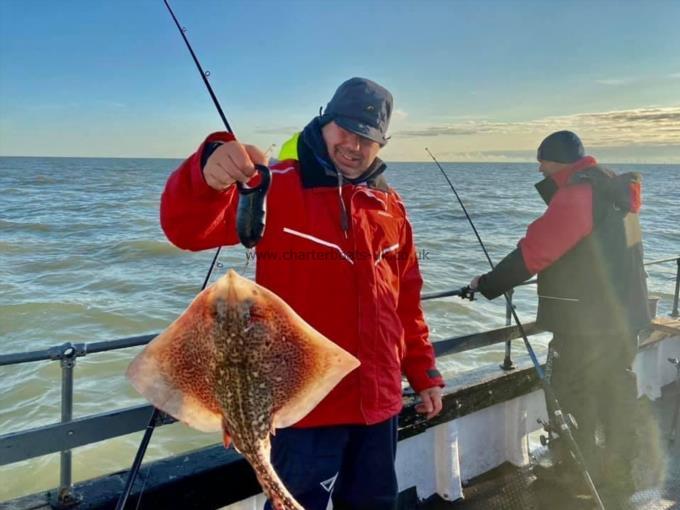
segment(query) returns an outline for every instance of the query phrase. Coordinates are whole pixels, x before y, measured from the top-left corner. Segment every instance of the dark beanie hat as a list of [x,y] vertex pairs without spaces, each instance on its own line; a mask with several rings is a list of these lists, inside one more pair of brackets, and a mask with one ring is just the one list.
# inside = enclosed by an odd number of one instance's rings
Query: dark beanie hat
[[577,135],[570,131],[564,130],[552,133],[542,141],[537,151],[537,159],[540,161],[548,161],[560,163],[572,163],[584,157],[585,151],[581,141]]

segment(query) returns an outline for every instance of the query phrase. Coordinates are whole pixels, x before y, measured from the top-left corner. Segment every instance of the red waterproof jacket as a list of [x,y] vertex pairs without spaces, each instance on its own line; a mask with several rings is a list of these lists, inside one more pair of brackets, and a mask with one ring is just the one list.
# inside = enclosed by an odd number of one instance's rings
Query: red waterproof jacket
[[[315,177],[295,159],[289,159],[272,166],[272,182],[267,200],[267,224],[263,238],[256,247],[256,281],[282,298],[312,326],[359,359],[362,365],[342,380],[320,404],[295,426],[302,427],[342,424],[373,424],[395,416],[402,408],[402,369],[415,392],[444,384],[437,370],[420,302],[422,280],[413,243],[412,230],[400,197],[392,190],[381,191],[364,185],[344,184],[341,189],[350,224],[346,236],[341,227],[338,187],[314,185]],[[211,189],[203,179],[201,160],[205,144],[234,139],[226,133],[215,133],[170,176],[161,200],[161,225],[169,240],[182,249],[199,250],[238,243],[235,222],[238,193],[234,186],[222,192]]]
[[548,205],[543,215],[529,225],[525,237],[520,240],[517,248],[496,265],[495,269],[479,279],[479,291],[490,300],[538,273],[538,298],[537,324],[542,328],[559,334],[586,335],[616,331],[636,332],[649,324],[646,279],[643,263],[642,235],[639,220],[641,201],[641,177],[636,173],[617,174],[598,165],[594,158],[588,155],[541,181],[536,187]]

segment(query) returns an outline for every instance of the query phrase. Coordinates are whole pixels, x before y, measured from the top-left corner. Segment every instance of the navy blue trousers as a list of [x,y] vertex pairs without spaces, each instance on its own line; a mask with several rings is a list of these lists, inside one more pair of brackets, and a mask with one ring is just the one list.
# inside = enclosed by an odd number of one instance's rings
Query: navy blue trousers
[[[278,430],[272,440],[272,462],[276,471],[289,491],[306,510],[325,510],[331,497],[334,510],[395,510],[397,501],[398,489],[394,464],[397,444],[397,416],[375,425],[345,425],[302,429],[288,428]],[[267,502],[264,510],[271,510],[271,504]]]

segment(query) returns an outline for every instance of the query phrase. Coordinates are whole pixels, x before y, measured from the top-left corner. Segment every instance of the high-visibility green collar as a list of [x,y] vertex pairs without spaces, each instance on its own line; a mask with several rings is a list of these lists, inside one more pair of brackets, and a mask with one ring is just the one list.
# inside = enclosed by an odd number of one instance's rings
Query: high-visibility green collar
[[292,137],[282,144],[278,157],[278,161],[291,160],[299,161],[298,152],[298,142],[301,132],[296,132]]

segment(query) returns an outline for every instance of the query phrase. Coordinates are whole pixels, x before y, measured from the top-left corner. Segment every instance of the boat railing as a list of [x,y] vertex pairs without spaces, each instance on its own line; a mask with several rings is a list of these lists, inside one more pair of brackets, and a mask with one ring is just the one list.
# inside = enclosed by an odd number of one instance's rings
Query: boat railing
[[[43,426],[0,435],[0,466],[56,452],[60,452],[60,481],[54,504],[56,508],[69,506],[75,499],[72,489],[72,449],[116,437],[144,430],[154,409],[148,405],[139,405],[73,419],[73,390],[74,372],[77,358],[92,354],[145,345],[157,335],[149,334],[106,341],[73,344],[69,342],[46,349],[22,353],[0,354],[0,366],[42,361],[59,361],[61,368],[61,421]],[[510,355],[511,341],[521,337],[520,328],[511,324],[512,290],[506,306],[506,327],[462,336],[446,338],[433,342],[436,357],[467,351],[505,342],[505,358],[500,367],[506,371],[514,368]],[[680,288],[680,256],[645,262],[646,266],[676,261],[677,267],[674,298],[670,316],[678,317],[678,299]],[[423,294],[421,300],[429,300],[455,295],[457,291],[443,291]],[[526,333],[532,335],[541,332],[534,322],[523,325]],[[175,422],[173,418],[161,413],[157,424],[162,425]],[[531,280],[520,285],[534,284],[537,280]]]
[[[679,307],[680,281],[680,256],[665,258],[643,263],[646,266],[656,265],[675,261],[677,266],[675,278],[675,288],[672,308],[670,314],[671,317],[676,318],[680,316]],[[503,362],[500,367],[505,370],[511,370],[515,367],[511,357],[511,346],[512,340],[507,340],[505,347],[505,354]],[[423,300],[434,299],[459,294],[459,292],[454,290],[448,290],[423,294],[421,298]],[[508,291],[509,298],[506,302],[506,326],[510,326],[512,322],[512,310],[513,306],[512,301],[515,289]],[[516,286],[519,287],[538,283],[537,279],[531,279]]]
[[[504,370],[511,370],[515,368],[514,364],[511,357],[511,347],[512,339],[506,341],[504,358],[503,363],[499,366]],[[505,322],[506,326],[510,326],[512,323],[512,310],[514,307],[512,301],[514,293],[514,289],[511,289],[508,293],[509,298],[506,302]],[[440,292],[435,292],[421,295],[421,300],[425,301],[426,300],[450,296],[454,294],[455,291],[444,291]],[[536,279],[532,279],[517,285],[517,287],[538,283]]]
[[676,262],[677,270],[676,268],[675,286],[673,302],[672,309],[670,316],[676,318],[680,316],[679,307],[680,283],[680,256],[675,256],[677,257],[672,257],[653,261],[645,263],[645,266],[655,265],[674,261]]

